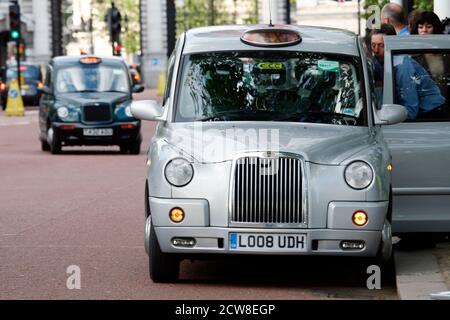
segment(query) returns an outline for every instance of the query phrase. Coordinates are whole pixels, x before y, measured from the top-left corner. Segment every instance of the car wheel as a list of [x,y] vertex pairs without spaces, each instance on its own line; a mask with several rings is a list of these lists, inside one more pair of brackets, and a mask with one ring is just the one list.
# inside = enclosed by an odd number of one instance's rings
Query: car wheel
[[376,263],[383,269],[391,267],[393,262],[393,252],[392,233],[392,229],[390,221],[386,219],[385,223],[384,223],[382,231],[382,235],[379,247],[376,258]]
[[47,143],[49,144],[50,148],[50,152],[53,154],[57,154],[61,153],[61,142],[56,132],[54,132],[53,128],[49,128],[47,134]]
[[139,155],[141,150],[141,142],[139,141],[135,141],[137,142],[134,142],[130,145],[129,150],[130,150],[130,154],[135,155]]
[[50,146],[47,141],[43,140],[41,140],[41,150],[44,151],[49,151],[51,150]]
[[130,150],[130,148],[128,144],[123,144],[119,146],[120,148],[120,153],[125,154]]
[[150,251],[149,258],[149,274],[151,279],[156,283],[164,283],[177,282],[179,275],[180,263],[179,259],[175,256],[170,254],[166,254],[161,251],[155,232],[153,225],[152,224],[150,228],[149,251]]

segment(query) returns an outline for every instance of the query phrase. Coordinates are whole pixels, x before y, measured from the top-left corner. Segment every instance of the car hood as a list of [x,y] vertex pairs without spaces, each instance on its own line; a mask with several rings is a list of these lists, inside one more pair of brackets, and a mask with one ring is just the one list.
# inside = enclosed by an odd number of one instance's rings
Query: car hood
[[173,123],[162,126],[160,134],[172,147],[191,157],[196,161],[205,163],[231,161],[236,155],[248,152],[274,151],[294,153],[302,156],[306,161],[329,165],[338,165],[346,159],[368,147],[372,143],[368,127],[360,127],[322,124],[289,123],[277,122],[199,122],[197,123]]
[[130,99],[128,94],[124,93],[108,92],[100,93],[95,92],[91,93],[73,93],[59,94],[57,97],[57,102],[71,104],[75,106],[81,106],[86,104],[95,103],[101,103],[116,104]]

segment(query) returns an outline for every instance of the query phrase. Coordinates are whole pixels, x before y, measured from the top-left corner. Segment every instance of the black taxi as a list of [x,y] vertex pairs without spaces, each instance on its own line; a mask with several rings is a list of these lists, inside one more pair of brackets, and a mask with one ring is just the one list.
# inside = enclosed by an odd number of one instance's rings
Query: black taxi
[[52,59],[47,67],[44,86],[40,89],[42,96],[40,101],[39,116],[40,138],[42,151],[50,151],[54,154],[60,153],[64,146],[100,145],[107,146],[118,145],[122,153],[140,154],[141,141],[141,122],[134,118],[130,110],[133,93],[143,92],[144,88],[140,85],[133,85],[127,65],[123,59],[114,57],[78,56],[71,57],[57,57]]

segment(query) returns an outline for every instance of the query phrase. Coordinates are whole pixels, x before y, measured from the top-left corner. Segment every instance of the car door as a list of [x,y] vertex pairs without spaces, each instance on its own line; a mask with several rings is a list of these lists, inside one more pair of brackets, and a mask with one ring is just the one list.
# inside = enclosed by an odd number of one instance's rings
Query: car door
[[404,105],[409,111],[409,119],[398,125],[386,126],[382,129],[392,154],[393,160],[393,232],[450,232],[450,37],[446,35],[430,35],[428,36],[385,37],[385,71],[383,97],[383,104],[395,103]]
[[[47,126],[48,118],[49,107],[51,103],[55,100],[53,95],[47,93],[43,93],[40,100],[39,111],[39,122],[41,133],[41,138],[46,139],[47,130],[48,130]],[[52,89],[53,85],[52,80],[53,82],[53,68],[49,65],[46,69],[46,75],[44,84],[46,88]]]

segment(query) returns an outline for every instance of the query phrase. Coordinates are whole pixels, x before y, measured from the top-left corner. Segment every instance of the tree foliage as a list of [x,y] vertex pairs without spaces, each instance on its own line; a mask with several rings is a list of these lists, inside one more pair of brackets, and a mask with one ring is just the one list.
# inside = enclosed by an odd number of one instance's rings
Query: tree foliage
[[[122,45],[126,52],[129,54],[137,53],[140,49],[140,15],[139,0],[114,0],[116,7],[120,10],[122,17],[122,34],[121,39]],[[93,10],[94,20],[97,25],[102,25],[95,36],[104,37],[109,37],[106,23],[104,23],[107,11],[111,6],[111,0],[93,0]],[[128,22],[124,19],[126,15]]]
[[[238,17],[244,23],[257,23],[258,19],[257,6],[259,1],[255,0],[235,0],[231,1],[221,0],[176,0],[176,27],[178,35],[187,30],[192,28],[211,25],[215,25],[234,24],[238,22]],[[231,2],[233,6],[229,6]],[[242,9],[244,8],[249,8],[246,10]]]

